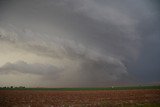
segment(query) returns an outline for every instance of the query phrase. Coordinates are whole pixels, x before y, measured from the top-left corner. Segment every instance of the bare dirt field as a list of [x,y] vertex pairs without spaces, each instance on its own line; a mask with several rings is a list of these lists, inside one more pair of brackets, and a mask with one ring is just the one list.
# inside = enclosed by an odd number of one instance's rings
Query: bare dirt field
[[[142,105],[149,104],[147,105],[154,104],[160,104],[160,90],[120,90],[92,91],[48,91],[28,90],[0,90],[0,107],[118,107],[130,107],[138,106],[138,107]],[[133,105],[135,106],[130,106]]]

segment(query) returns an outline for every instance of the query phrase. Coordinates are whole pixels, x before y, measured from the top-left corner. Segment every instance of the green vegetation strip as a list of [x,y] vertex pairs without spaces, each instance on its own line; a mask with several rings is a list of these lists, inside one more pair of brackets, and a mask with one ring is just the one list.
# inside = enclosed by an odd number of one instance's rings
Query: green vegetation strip
[[17,87],[18,88],[11,87],[13,88],[0,88],[0,90],[46,90],[61,91],[74,91],[89,90],[130,90],[145,89],[158,89],[159,91],[160,87],[160,86],[130,86],[128,87],[113,87],[99,88],[93,88],[95,87],[89,88],[23,88],[25,87],[21,88]]

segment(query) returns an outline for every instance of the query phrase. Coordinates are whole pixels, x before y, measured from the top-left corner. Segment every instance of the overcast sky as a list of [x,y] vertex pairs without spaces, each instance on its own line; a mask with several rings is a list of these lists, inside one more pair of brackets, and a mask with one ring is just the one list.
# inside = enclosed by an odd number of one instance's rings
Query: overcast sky
[[99,86],[124,85],[155,83],[160,83],[160,8],[160,4],[159,0],[1,0],[0,3],[0,86],[8,86],[10,85],[17,86],[21,85],[33,87],[80,87],[93,86],[91,87]]

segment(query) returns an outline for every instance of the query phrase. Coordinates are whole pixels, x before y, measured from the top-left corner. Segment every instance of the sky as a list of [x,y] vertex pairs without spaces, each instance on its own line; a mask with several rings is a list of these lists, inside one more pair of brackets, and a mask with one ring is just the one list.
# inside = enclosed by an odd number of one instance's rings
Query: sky
[[0,3],[0,86],[16,86],[39,87],[103,87],[117,85],[135,85],[160,83],[160,21],[159,23],[160,15],[160,4],[159,0],[1,0]]

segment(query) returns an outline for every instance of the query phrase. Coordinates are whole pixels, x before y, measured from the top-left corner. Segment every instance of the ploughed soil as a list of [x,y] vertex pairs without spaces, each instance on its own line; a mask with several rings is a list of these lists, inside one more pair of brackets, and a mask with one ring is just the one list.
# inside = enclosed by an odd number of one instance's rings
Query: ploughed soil
[[116,90],[96,91],[50,91],[26,90],[0,90],[0,107],[107,107],[105,106],[111,107],[118,106],[122,107],[122,105],[129,105],[151,104],[155,104],[160,103],[160,90]]

